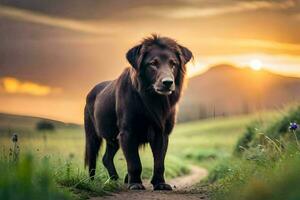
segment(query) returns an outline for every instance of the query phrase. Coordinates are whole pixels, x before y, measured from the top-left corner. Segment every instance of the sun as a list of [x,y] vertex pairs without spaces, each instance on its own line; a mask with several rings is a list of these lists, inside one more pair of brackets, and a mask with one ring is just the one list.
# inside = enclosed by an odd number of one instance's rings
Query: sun
[[252,59],[250,62],[250,66],[253,70],[258,71],[262,69],[262,62],[260,60],[256,59]]

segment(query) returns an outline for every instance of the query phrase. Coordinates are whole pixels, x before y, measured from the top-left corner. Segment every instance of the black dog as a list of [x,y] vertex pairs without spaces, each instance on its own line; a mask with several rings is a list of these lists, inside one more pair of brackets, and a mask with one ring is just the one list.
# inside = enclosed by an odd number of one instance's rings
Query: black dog
[[165,183],[164,174],[164,161],[168,145],[168,137],[172,130],[175,123],[176,105],[180,97],[183,85],[185,73],[185,64],[192,58],[192,53],[186,48],[178,44],[173,40],[169,38],[153,35],[152,37],[144,39],[141,44],[134,47],[128,51],[126,57],[132,67],[126,68],[123,72],[116,80],[103,82],[95,86],[88,95],[85,110],[86,151],[85,156],[85,163],[89,168],[89,172],[91,177],[95,176],[96,160],[103,137],[107,144],[105,153],[103,157],[103,163],[112,179],[117,179],[118,175],[113,162],[113,158],[118,150],[120,144],[126,159],[128,173],[125,181],[128,182],[128,188],[134,190],[144,189],[141,178],[142,168],[138,151],[139,146],[149,142],[153,153],[154,161],[154,170],[151,182],[155,190],[172,190],[171,186]]

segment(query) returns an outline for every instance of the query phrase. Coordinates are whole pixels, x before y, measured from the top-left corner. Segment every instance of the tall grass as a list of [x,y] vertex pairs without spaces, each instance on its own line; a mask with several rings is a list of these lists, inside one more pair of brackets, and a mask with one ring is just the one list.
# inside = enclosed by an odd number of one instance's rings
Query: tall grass
[[1,174],[0,179],[0,199],[16,199],[20,200],[25,199],[85,199],[94,195],[102,195],[120,188],[120,182],[112,181],[109,180],[106,171],[105,173],[102,166],[97,166],[100,172],[94,181],[91,181],[85,169],[74,160],[74,154],[70,154],[66,157],[61,157],[53,155],[40,155],[34,148],[30,151],[28,146],[24,152],[20,151],[23,138],[18,138],[18,135],[14,134],[10,144],[6,144],[6,149],[4,147],[0,153],[0,170]]
[[86,172],[83,168],[72,162],[71,158],[65,159],[56,159],[45,156],[40,158],[31,153],[25,153],[18,156],[20,157],[17,161],[12,158],[13,154],[6,156],[3,152],[0,161],[0,170],[1,174],[0,183],[0,199],[19,199],[17,200],[28,199],[85,199],[91,196],[99,196],[121,189],[121,181],[113,181],[109,180],[103,168],[99,166],[99,172],[94,181],[91,181]]
[[37,163],[32,155],[27,154],[19,160],[15,162],[13,162],[6,160],[2,157],[0,161],[0,170],[1,174],[0,183],[0,199],[6,200],[35,199],[71,199],[71,195],[58,188],[55,184],[54,180],[50,171],[48,162],[45,158],[41,163]]
[[300,154],[299,147],[294,136],[299,137],[299,130],[294,132],[289,131],[290,122],[300,122],[300,106],[290,110],[282,117],[268,124],[254,123],[246,128],[245,133],[237,143],[233,155],[229,158],[224,160],[211,171],[207,181],[211,184],[210,188],[213,199],[222,200],[231,199],[244,200],[253,199],[276,200],[282,199],[289,200],[300,199],[300,192],[299,188],[300,182],[300,173],[299,169],[300,159]]

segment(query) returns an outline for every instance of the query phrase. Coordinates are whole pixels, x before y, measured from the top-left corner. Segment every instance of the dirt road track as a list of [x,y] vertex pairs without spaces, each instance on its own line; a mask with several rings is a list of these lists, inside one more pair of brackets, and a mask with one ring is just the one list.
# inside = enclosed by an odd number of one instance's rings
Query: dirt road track
[[123,191],[119,193],[114,193],[110,196],[100,197],[94,197],[90,200],[197,200],[202,199],[207,200],[206,194],[190,193],[190,187],[198,182],[202,179],[207,176],[208,173],[206,169],[196,166],[192,165],[190,168],[190,174],[167,181],[173,187],[173,191],[153,191],[151,184],[144,183],[146,190],[142,191]]

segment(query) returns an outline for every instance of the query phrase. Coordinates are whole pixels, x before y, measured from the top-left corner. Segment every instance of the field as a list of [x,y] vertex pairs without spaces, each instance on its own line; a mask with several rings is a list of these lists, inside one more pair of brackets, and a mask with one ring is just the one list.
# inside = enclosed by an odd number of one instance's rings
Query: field
[[[6,116],[2,116],[0,137],[1,153],[1,162],[13,159],[14,144],[11,140],[11,136],[15,131],[18,135],[18,141],[19,151],[21,163],[28,161],[28,153],[32,159],[32,165],[36,167],[44,169],[44,160],[47,160],[46,167],[49,172],[54,188],[59,187],[58,192],[63,190],[67,198],[71,195],[77,198],[85,198],[91,195],[102,195],[106,192],[122,189],[121,181],[117,182],[109,181],[106,172],[103,168],[100,157],[98,160],[97,176],[96,181],[92,182],[88,180],[87,172],[83,166],[84,142],[84,131],[82,127],[73,125],[72,126],[59,124],[58,128],[52,132],[39,131],[35,130],[35,124],[37,120],[29,120],[25,116],[22,124],[22,117],[16,119],[10,115],[10,120],[4,120]],[[212,170],[216,164],[221,160],[230,156],[238,139],[243,134],[246,125],[253,121],[267,121],[277,116],[273,113],[260,113],[246,116],[240,116],[228,118],[220,118],[191,122],[177,125],[170,139],[170,144],[166,160],[166,175],[167,179],[179,176],[189,172],[188,165],[192,163]],[[143,166],[143,177],[147,178],[151,177],[152,171],[152,157],[148,146],[140,149]],[[124,177],[126,167],[124,158],[120,150],[115,159],[115,161],[120,177]],[[98,156],[101,157],[103,148]],[[12,194],[12,198],[16,193]]]

